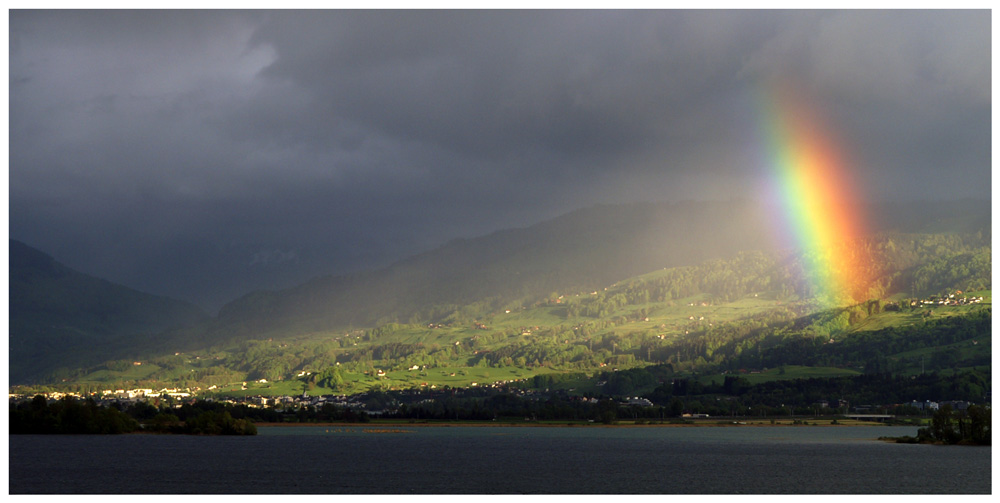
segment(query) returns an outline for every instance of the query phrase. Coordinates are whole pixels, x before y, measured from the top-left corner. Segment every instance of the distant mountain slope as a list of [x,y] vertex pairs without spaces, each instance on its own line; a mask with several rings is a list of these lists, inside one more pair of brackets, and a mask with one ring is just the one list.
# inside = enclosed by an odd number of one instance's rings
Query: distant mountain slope
[[208,315],[198,308],[185,302],[144,293],[72,270],[49,256],[19,241],[10,240],[9,248],[10,258],[9,299],[10,315],[9,337],[10,379],[15,383],[38,377],[62,365],[80,365],[114,357],[149,343],[150,339],[168,329],[190,326],[208,320]]
[[[766,205],[745,201],[644,203],[598,206],[579,210],[527,228],[499,231],[480,238],[455,240],[437,249],[401,261],[385,269],[344,277],[323,277],[286,290],[254,292],[224,306],[212,328],[195,336],[200,340],[293,335],[306,332],[372,326],[380,323],[439,319],[464,306],[483,302],[498,307],[556,292],[562,293],[597,290],[622,279],[663,268],[694,265],[710,259],[728,257],[745,250],[771,250],[776,246],[772,226],[777,213]],[[870,231],[931,229],[935,232],[990,232],[990,201],[883,204],[868,208]]]
[[742,250],[768,248],[772,243],[761,208],[751,203],[734,201],[720,203],[636,204],[599,206],[581,210],[523,229],[504,230],[483,237],[452,241],[441,248],[403,260],[383,270],[347,277],[324,277],[284,291],[252,293],[225,306],[219,314],[219,329],[237,336],[238,332],[307,331],[372,325],[379,321],[405,320],[417,314],[422,320],[444,315],[460,306],[481,302],[501,305],[550,293],[599,289],[624,278],[662,268],[693,264],[712,258],[728,256]]
[[872,231],[881,231],[890,230],[909,233],[949,233],[953,234],[964,233],[974,234],[978,232],[988,236],[991,232],[992,204],[990,200],[970,199],[961,199],[957,200],[881,203],[868,208],[866,212],[870,219],[869,225]]

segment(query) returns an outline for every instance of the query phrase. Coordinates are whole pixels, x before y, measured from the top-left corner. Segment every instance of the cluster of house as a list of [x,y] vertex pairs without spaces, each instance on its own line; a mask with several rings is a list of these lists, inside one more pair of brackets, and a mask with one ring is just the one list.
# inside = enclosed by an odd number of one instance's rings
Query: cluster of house
[[652,407],[655,405],[651,401],[645,398],[639,397],[632,397],[627,399],[625,403],[627,405],[639,406],[644,407]]
[[959,290],[946,296],[937,297],[933,296],[927,299],[913,300],[909,303],[911,307],[922,306],[961,306],[982,303],[985,299],[981,296],[963,296],[963,292]]
[[[319,408],[327,404],[343,408],[364,409],[367,414],[377,416],[394,412],[399,404],[394,401],[383,409],[377,410],[370,409],[365,402],[368,394],[363,394],[349,396],[341,395],[308,396],[304,394],[299,396],[291,396],[269,397],[258,396],[237,398],[229,398],[217,401],[222,403],[241,404],[251,407],[273,407],[280,410],[292,410],[307,406]],[[400,396],[411,403],[420,403],[433,402],[437,394],[420,390],[405,390],[399,392]],[[535,398],[547,396],[544,392],[530,390],[510,389],[509,393],[529,398]],[[472,390],[455,389],[451,391],[451,395],[459,397]],[[597,399],[592,399],[595,404]]]
[[898,406],[911,407],[923,411],[935,411],[948,404],[954,410],[966,410],[971,404],[970,402],[957,400],[947,401],[934,401],[928,400],[920,401],[914,400],[910,402],[888,406],[857,405],[852,408],[845,399],[841,399],[836,402],[831,402],[823,400],[814,403],[813,406],[821,408],[826,408],[830,407],[837,408],[850,408],[852,412],[861,414],[874,412],[880,409],[893,409]]
[[239,404],[251,407],[273,407],[277,409],[293,409],[306,406],[319,407],[328,404],[340,407],[363,408],[364,404],[350,397],[339,395],[307,396],[308,395],[294,396],[267,397],[258,395],[238,398],[212,399],[207,400],[230,404]]
[[[222,403],[247,405],[253,407],[295,408],[305,406],[319,407],[328,403],[336,406],[358,408],[364,408],[363,404],[355,399],[344,396],[327,395],[321,396],[290,396],[266,397],[258,395],[234,398],[215,399],[211,398],[202,398],[207,401],[216,401]],[[104,390],[100,393],[96,392],[90,395],[102,405],[113,403],[133,402],[151,402],[165,395],[180,399],[174,406],[179,407],[184,403],[189,403],[194,400],[191,393],[177,390],[161,390],[165,393],[150,389],[135,389],[133,390]],[[50,400],[57,400],[67,396],[79,399],[87,397],[77,393],[66,393],[50,392],[48,393],[38,393]],[[10,399],[16,402],[24,400],[30,400],[33,396],[10,394]]]
[[59,400],[65,397],[69,397],[77,399],[82,399],[92,395],[84,395],[74,392],[69,392],[65,393],[61,392],[44,392],[40,393],[21,394],[17,393],[9,393],[9,400],[15,402],[30,400],[40,394],[50,401]]
[[88,393],[68,392],[51,392],[33,393],[29,395],[9,393],[9,399],[16,401],[30,399],[40,394],[49,400],[59,400],[66,397],[79,399],[90,398],[106,401],[148,401],[168,396],[175,399],[185,399],[193,397],[193,392],[189,389],[165,388],[158,390],[146,388],[128,389],[122,389],[97,391]]
[[926,400],[922,402],[915,400],[907,404],[903,404],[917,409],[926,411],[933,410],[938,410],[945,405],[949,405],[954,410],[966,410],[971,404],[965,401],[947,401],[937,402]]
[[[305,394],[295,396],[288,395],[275,397],[256,396],[232,397],[220,399],[205,398],[209,401],[259,408],[270,407],[280,410],[290,411],[305,407],[319,408],[328,404],[336,407],[363,410],[370,415],[377,416],[392,412],[398,404],[390,405],[381,410],[371,410],[365,405],[366,394],[309,396]],[[95,392],[91,394],[102,406],[115,403],[145,401],[150,402],[165,395],[180,399],[173,406],[180,407],[182,403],[191,403],[194,399],[189,392],[172,389],[135,389],[131,390],[104,390],[100,393]],[[812,404],[819,408],[846,408],[856,414],[884,413],[900,405],[928,412],[935,411],[946,405],[957,411],[966,410],[971,404],[966,401],[917,401],[889,406],[856,405],[852,407],[845,399],[833,401],[822,400]],[[545,399],[548,391],[507,388],[506,392],[530,399]],[[410,400],[432,401],[436,395],[428,390],[408,390],[401,392],[403,396],[411,396]],[[641,407],[654,407],[649,399],[641,397],[627,397],[621,400],[622,405]],[[78,398],[86,398],[77,393],[40,393],[50,400],[57,400],[67,396]],[[450,394],[457,396],[477,392],[471,389],[451,389]],[[33,396],[10,394],[10,399],[15,402],[30,400]],[[569,398],[589,403],[597,403],[597,398],[580,396]],[[708,417],[703,414],[685,414],[684,417]],[[499,382],[488,387],[507,387]]]
[[148,399],[160,398],[166,395],[172,398],[179,399],[190,398],[192,394],[190,389],[181,390],[176,388],[165,388],[158,390],[144,388],[142,389],[135,389],[125,390],[121,389],[113,390],[102,390],[99,395],[105,399],[133,400],[137,400],[141,398]]

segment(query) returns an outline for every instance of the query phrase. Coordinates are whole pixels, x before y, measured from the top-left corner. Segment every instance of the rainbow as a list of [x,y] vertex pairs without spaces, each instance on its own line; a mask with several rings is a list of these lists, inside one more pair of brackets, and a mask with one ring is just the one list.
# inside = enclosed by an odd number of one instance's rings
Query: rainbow
[[845,151],[811,104],[788,83],[769,85],[760,95],[761,125],[764,132],[771,192],[780,204],[785,231],[791,233],[803,256],[802,265],[818,299],[830,304],[858,302],[867,298],[870,281],[866,273],[867,260],[858,238],[866,234],[865,219],[860,210],[858,192],[860,188],[852,178],[851,163],[846,159]]

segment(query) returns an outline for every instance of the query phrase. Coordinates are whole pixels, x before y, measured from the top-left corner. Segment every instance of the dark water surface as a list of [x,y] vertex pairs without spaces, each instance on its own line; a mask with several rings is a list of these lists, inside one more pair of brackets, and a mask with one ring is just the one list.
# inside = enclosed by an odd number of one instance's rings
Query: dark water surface
[[245,493],[494,494],[523,493],[592,494],[601,493],[732,494],[739,493],[962,494],[991,492],[991,448],[893,444],[876,441],[879,436],[915,435],[916,427],[734,427],[662,428],[396,427],[370,426],[362,427],[261,427],[253,437],[204,437],[164,435],[71,436],[10,435],[10,493]]

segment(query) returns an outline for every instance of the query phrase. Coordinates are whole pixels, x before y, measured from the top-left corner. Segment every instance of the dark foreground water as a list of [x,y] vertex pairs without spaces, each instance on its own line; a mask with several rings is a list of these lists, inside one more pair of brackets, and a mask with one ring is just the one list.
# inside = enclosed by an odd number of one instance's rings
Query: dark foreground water
[[255,437],[207,437],[156,435],[78,436],[10,435],[10,493],[245,493],[268,494],[305,493],[435,494],[574,493],[683,493],[696,494],[745,493],[962,494],[991,492],[991,448],[892,444],[873,440],[880,436],[916,435],[914,427],[743,427],[651,428],[399,427],[262,427]]

